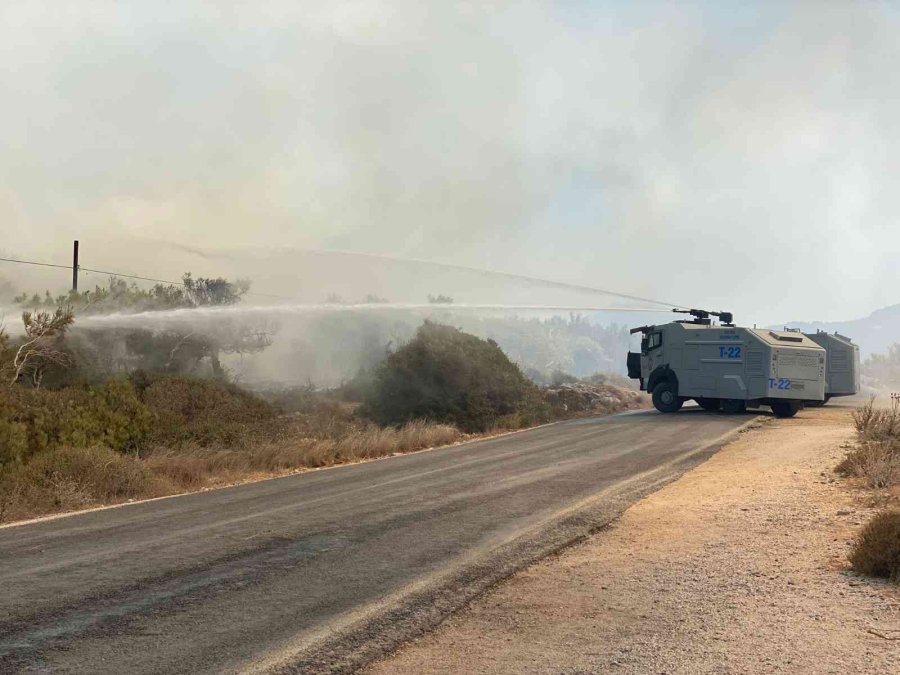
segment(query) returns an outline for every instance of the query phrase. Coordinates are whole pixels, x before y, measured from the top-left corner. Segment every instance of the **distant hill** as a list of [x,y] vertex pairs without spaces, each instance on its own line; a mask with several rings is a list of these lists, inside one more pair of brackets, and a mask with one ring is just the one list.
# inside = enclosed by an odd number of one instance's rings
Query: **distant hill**
[[876,310],[867,317],[845,321],[831,322],[792,322],[770,327],[775,328],[781,328],[785,325],[792,328],[798,328],[805,332],[813,332],[820,330],[831,332],[838,332],[850,338],[860,346],[863,358],[873,353],[885,353],[890,345],[900,342],[900,304],[890,306]]

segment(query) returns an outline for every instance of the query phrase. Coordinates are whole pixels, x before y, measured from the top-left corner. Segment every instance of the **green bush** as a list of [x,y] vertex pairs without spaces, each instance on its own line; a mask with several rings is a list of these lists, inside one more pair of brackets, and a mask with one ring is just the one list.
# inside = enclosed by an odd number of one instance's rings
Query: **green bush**
[[133,450],[147,434],[153,422],[152,414],[140,401],[133,387],[126,380],[111,380],[100,385],[72,387],[59,390],[38,390],[17,386],[0,386],[0,466],[26,461],[33,455],[63,445],[78,447],[103,445],[119,451]]
[[29,447],[28,428],[26,424],[8,419],[0,418],[0,470],[5,465],[24,461],[29,453]]
[[486,430],[502,419],[521,416],[534,417],[544,413],[534,387],[508,358],[494,341],[480,339],[454,328],[425,321],[411,341],[388,357],[376,371],[373,385],[368,391],[363,412],[379,423],[385,425],[400,425],[416,418],[452,423],[469,432]]
[[97,386],[80,388],[76,403],[65,422],[59,438],[60,444],[83,447],[99,444],[120,451],[135,449],[153,428],[155,420],[153,414],[142,404],[133,386],[125,380],[114,379]]
[[270,405],[250,394],[220,382],[175,376],[156,377],[139,374],[130,380],[115,378],[99,384],[66,387],[58,390],[39,390],[18,386],[0,386],[0,469],[28,461],[38,454],[63,446],[78,448],[101,446],[120,452],[138,451],[151,445],[176,445],[186,442],[208,445],[213,443],[238,444],[263,423],[275,417]]
[[150,441],[160,445],[166,445],[192,442],[205,446],[217,443],[235,445],[244,440],[250,432],[276,417],[273,407],[259,398],[234,386],[219,381],[179,376],[163,376],[141,384],[143,402],[158,420],[150,435]]
[[882,512],[873,517],[864,527],[856,541],[850,558],[853,569],[862,574],[890,579],[900,583],[900,510]]

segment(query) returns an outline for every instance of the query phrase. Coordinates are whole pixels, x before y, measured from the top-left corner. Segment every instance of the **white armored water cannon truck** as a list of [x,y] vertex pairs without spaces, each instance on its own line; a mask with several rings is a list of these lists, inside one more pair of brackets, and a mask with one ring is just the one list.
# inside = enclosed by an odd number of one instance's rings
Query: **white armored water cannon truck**
[[[764,405],[770,406],[777,417],[793,417],[803,406],[804,402],[822,402],[825,396],[826,350],[808,337],[797,332],[735,327],[731,313],[691,309],[673,311],[690,314],[692,319],[635,328],[630,333],[641,333],[641,352],[629,352],[627,361],[629,377],[640,380],[642,390],[650,392],[655,407],[663,413],[677,412],[686,400],[694,399],[703,409],[737,413]],[[719,317],[721,324],[715,326],[709,316]]]
[[808,338],[826,350],[826,365],[825,396],[822,402],[807,402],[808,405],[822,405],[828,402],[832,397],[849,396],[856,394],[860,388],[860,349],[851,339],[836,332],[831,334],[820,330],[815,333],[804,333]]

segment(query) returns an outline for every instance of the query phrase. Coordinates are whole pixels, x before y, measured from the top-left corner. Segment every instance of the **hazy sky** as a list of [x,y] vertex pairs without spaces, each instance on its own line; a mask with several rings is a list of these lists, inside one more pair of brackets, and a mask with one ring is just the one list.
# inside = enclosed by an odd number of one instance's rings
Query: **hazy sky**
[[[170,270],[143,245],[109,250],[106,241],[131,237],[209,248],[331,248],[441,260],[621,289],[626,293],[731,309],[744,321],[850,318],[898,301],[900,117],[900,14],[886,4],[860,3],[447,2],[296,2],[49,2],[6,0],[0,8],[0,252],[65,262],[71,239],[80,237],[95,266],[115,264],[153,276]],[[5,265],[0,273],[15,282],[16,272]]]

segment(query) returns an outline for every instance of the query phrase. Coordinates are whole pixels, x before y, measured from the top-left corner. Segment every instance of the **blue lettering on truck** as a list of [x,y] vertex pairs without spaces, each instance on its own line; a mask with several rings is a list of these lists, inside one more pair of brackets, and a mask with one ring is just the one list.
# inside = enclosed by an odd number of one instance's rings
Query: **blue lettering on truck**
[[791,380],[783,378],[769,378],[768,383],[770,389],[783,390],[791,390]]
[[719,349],[720,354],[720,358],[727,359],[741,359],[741,354],[742,348],[739,346],[720,346]]

